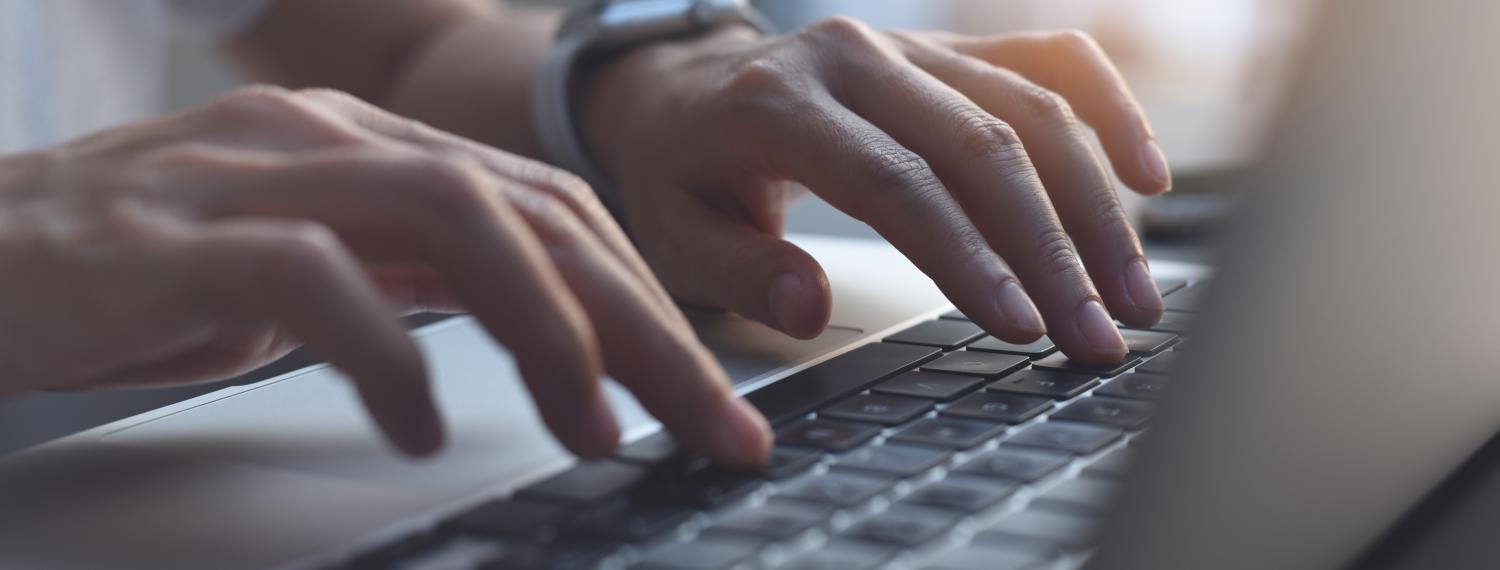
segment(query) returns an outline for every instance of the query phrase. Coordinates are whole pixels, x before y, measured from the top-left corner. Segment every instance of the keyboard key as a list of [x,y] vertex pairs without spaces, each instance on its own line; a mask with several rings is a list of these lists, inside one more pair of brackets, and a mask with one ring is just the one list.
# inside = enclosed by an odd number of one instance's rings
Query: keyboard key
[[1050,451],[1002,447],[975,457],[958,467],[954,472],[969,475],[1012,480],[1024,483],[1031,483],[1058,471],[1067,465],[1072,458],[1067,454]]
[[372,566],[404,570],[446,569],[451,568],[471,568],[497,562],[512,549],[507,543],[490,538],[470,535],[438,538],[421,548],[406,552],[397,557],[389,557]]
[[1024,344],[1016,344],[1007,342],[991,336],[987,336],[966,346],[966,350],[993,352],[1009,354],[1023,355],[1033,359],[1048,355],[1056,351],[1056,346],[1048,337],[1044,336],[1036,341]]
[[902,547],[912,547],[925,543],[952,528],[957,522],[957,518],[952,514],[934,510],[896,507],[867,519],[845,531],[844,536],[851,538]]
[[839,508],[850,508],[865,502],[888,489],[894,483],[893,479],[864,474],[831,472],[825,475],[810,477],[794,483],[779,493],[779,497],[825,504]]
[[681,451],[670,434],[663,430],[655,433],[623,446],[617,451],[616,456],[620,460],[641,465],[653,465],[669,459]]
[[1165,375],[1170,374],[1173,368],[1176,367],[1182,353],[1178,351],[1170,351],[1162,354],[1151,360],[1146,362],[1137,368],[1137,372],[1152,374],[1158,374]]
[[940,417],[925,419],[891,436],[889,441],[926,445],[959,450],[976,447],[1004,432],[1006,428],[1004,424]]
[[836,539],[824,544],[817,549],[798,556],[781,566],[778,570],[872,570],[883,565],[897,554],[898,550],[888,546],[842,539]]
[[1159,294],[1166,296],[1181,289],[1187,285],[1186,280],[1174,279],[1158,279],[1156,282]]
[[1134,354],[1130,354],[1119,364],[1101,366],[1084,364],[1073,361],[1064,354],[1059,352],[1033,362],[1034,368],[1089,374],[1106,377],[1111,377],[1122,373],[1141,362],[1141,358]]
[[995,378],[1015,371],[1027,366],[1029,360],[1026,356],[965,350],[948,353],[922,366],[923,371],[957,374]]
[[995,570],[1039,570],[1052,567],[1053,562],[1060,556],[1060,552],[1054,548],[1017,542],[1013,544],[1001,544],[992,541],[988,543],[972,543],[946,553],[933,563],[924,567],[924,570],[972,570],[976,569]]
[[828,518],[828,510],[818,505],[810,503],[774,500],[760,506],[743,510],[728,517],[708,529],[711,532],[749,535],[772,541],[779,541],[789,539],[822,524]]
[[1159,322],[1154,325],[1147,327],[1125,327],[1121,325],[1122,328],[1130,328],[1136,330],[1148,330],[1181,334],[1190,332],[1192,328],[1193,313],[1189,313],[1172,311],[1165,311]]
[[980,327],[968,321],[950,320],[942,319],[924,322],[885,338],[885,342],[920,345],[935,347],[945,350],[952,350],[980,338],[984,333]]
[[1093,545],[1098,535],[1100,524],[1097,519],[1077,513],[1034,509],[1027,509],[1002,519],[988,529],[975,536],[973,542],[977,544],[1014,544],[1018,542],[1046,545],[1072,551],[1085,550]]
[[871,343],[799,372],[747,395],[746,399],[764,414],[773,425],[780,425],[802,417],[827,403],[864,390],[873,385],[912,368],[941,353],[936,348],[889,343]]
[[916,371],[901,374],[874,387],[872,391],[878,393],[922,398],[946,402],[979,388],[985,382],[984,378],[959,375]]
[[783,479],[800,473],[816,465],[824,455],[821,451],[779,447],[773,449],[766,466],[762,470],[762,474],[768,478],[774,480]]
[[1049,419],[1085,422],[1106,425],[1128,430],[1137,430],[1146,426],[1154,412],[1154,405],[1140,401],[1103,397],[1089,397],[1073,403],[1053,414]]
[[945,313],[940,316],[941,319],[965,321],[972,321],[968,317],[958,310],[954,309]]
[[905,423],[930,411],[934,406],[932,400],[875,394],[859,394],[836,403],[821,411],[819,416],[831,418],[888,425],[897,425]]
[[1121,479],[1127,474],[1135,458],[1135,452],[1127,448],[1119,448],[1105,455],[1083,469],[1082,476],[1109,479]]
[[640,542],[660,536],[688,521],[696,512],[692,509],[684,506],[664,503],[651,500],[633,500],[614,503],[600,509],[580,515],[573,529],[626,542]]
[[1016,487],[1012,483],[996,481],[967,481],[954,478],[932,483],[917,490],[902,499],[903,503],[912,503],[970,514],[978,513],[992,506],[1014,493]]
[[1123,433],[1121,429],[1068,422],[1053,422],[1049,421],[1031,426],[1003,442],[1004,445],[1010,445],[1040,448],[1066,452],[1078,455],[1086,455],[1094,453],[1122,437]]
[[1092,375],[1050,370],[1028,369],[993,382],[988,386],[988,390],[993,391],[1030,395],[1063,400],[1075,397],[1098,385],[1098,378]]
[[746,496],[762,485],[762,481],[756,471],[733,469],[716,465],[710,465],[705,468],[697,470],[686,476],[676,489],[692,505],[698,508],[709,509],[716,508]]
[[508,570],[578,570],[595,568],[602,561],[617,551],[622,543],[595,535],[582,535],[574,537],[564,537],[545,546],[533,545],[519,545],[496,564],[486,565],[485,568],[502,568]]
[[1015,424],[1024,422],[1044,412],[1053,407],[1053,401],[1042,397],[990,392],[981,392],[964,397],[941,411],[941,415],[955,417],[975,419]]
[[1139,373],[1128,373],[1114,379],[1095,391],[1095,395],[1101,395],[1151,401],[1159,399],[1169,384],[1169,377],[1163,375]]
[[608,460],[582,462],[571,469],[523,489],[516,495],[520,500],[571,505],[583,505],[594,504],[618,496],[646,479],[648,471],[638,466]]
[[882,473],[902,478],[914,477],[946,462],[951,456],[951,452],[929,448],[897,445],[879,445],[856,450],[838,458],[834,468]]
[[1033,500],[1031,508],[1080,512],[1095,515],[1103,515],[1111,508],[1120,489],[1119,484],[1109,480],[1089,477],[1081,477],[1063,481]]
[[1127,347],[1130,352],[1139,355],[1150,355],[1158,353],[1172,346],[1178,342],[1179,337],[1172,333],[1126,329],[1121,329],[1120,333],[1125,341]]
[[483,504],[444,523],[445,528],[456,531],[507,537],[536,538],[548,538],[554,533],[557,525],[562,522],[568,511],[563,507],[547,504],[497,500]]
[[1198,310],[1208,289],[1208,281],[1199,281],[1163,297],[1165,309],[1172,311],[1192,312]]
[[707,536],[698,538],[690,542],[680,542],[672,543],[645,556],[642,561],[629,567],[633,570],[712,570],[730,568],[756,555],[760,545],[758,541],[724,536]]
[[816,448],[835,452],[844,451],[863,444],[878,435],[881,430],[880,426],[824,419],[806,420],[782,430],[777,437],[778,444]]

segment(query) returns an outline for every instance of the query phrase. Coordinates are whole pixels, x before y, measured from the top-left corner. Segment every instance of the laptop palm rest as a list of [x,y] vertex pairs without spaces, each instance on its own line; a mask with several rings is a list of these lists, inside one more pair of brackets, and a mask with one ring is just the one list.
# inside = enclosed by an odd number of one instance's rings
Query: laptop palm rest
[[[351,386],[337,371],[324,366],[217,401],[106,434],[106,443],[345,478],[406,489],[450,492],[514,480],[565,461],[566,453],[547,433],[507,353],[497,348],[474,321],[463,318],[431,328],[419,336],[434,373],[440,405],[450,432],[447,448],[431,460],[415,461],[397,455],[384,444],[365,415]],[[731,315],[694,315],[701,336],[710,343],[736,382],[753,380],[852,342],[860,335],[858,329],[834,327],[811,341],[795,341],[763,326]],[[622,387],[610,381],[607,390],[627,438],[654,428],[655,423]]]

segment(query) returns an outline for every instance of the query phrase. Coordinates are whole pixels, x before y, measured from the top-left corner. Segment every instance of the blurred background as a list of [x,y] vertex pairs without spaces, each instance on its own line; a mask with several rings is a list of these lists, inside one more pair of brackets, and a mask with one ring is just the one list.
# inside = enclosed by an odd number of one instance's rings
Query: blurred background
[[[1238,187],[1235,174],[1260,156],[1264,133],[1270,128],[1299,45],[1315,8],[1310,0],[762,0],[755,2],[784,30],[793,30],[830,15],[848,15],[882,28],[941,29],[973,34],[992,34],[1031,29],[1074,28],[1090,32],[1113,58],[1147,110],[1174,171],[1175,192],[1146,202],[1125,192],[1122,198],[1138,223],[1152,257],[1207,262],[1215,223],[1238,193],[1254,190]],[[284,360],[241,378],[205,386],[159,390],[31,395],[0,402],[0,455],[236,383],[256,381],[310,364],[306,357],[296,352]],[[189,34],[178,32],[171,43],[166,109],[175,109],[205,101],[240,82],[216,57],[214,47]],[[788,231],[875,238],[870,229],[815,200],[804,200],[789,211]]]

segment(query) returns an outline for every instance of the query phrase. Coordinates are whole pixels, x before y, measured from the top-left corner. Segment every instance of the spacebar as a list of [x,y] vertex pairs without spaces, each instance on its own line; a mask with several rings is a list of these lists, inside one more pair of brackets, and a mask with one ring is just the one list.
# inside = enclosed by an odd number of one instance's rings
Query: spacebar
[[746,399],[762,412],[772,424],[780,424],[800,417],[832,401],[864,389],[873,384],[910,369],[940,354],[940,349],[921,346],[878,342],[863,346],[797,373],[747,395]]

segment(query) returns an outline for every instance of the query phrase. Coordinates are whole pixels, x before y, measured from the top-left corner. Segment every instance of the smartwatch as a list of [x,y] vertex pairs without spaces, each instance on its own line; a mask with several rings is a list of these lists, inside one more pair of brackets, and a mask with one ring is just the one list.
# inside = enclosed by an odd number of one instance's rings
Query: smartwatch
[[571,97],[574,73],[580,62],[618,52],[648,42],[687,35],[732,23],[748,25],[768,35],[775,31],[761,13],[750,6],[746,0],[605,0],[570,12],[559,29],[553,45],[543,58],[533,78],[531,108],[533,124],[546,157],[551,163],[574,173],[593,185],[601,200],[618,218],[620,213],[617,192],[589,156],[574,121]]

